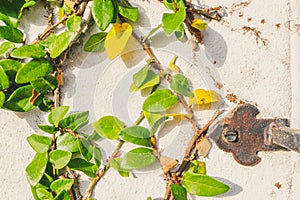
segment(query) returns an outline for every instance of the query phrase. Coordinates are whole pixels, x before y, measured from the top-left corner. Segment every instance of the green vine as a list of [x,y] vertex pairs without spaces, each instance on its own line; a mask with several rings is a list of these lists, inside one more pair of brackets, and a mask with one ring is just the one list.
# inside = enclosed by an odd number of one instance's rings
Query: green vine
[[[201,128],[194,117],[193,106],[214,104],[220,101],[219,95],[214,91],[207,91],[200,88],[192,91],[188,79],[181,72],[180,67],[176,65],[176,55],[170,62],[169,67],[163,67],[157,59],[148,43],[148,39],[160,29],[164,31],[166,36],[175,35],[179,41],[184,39],[187,30],[200,45],[202,41],[202,31],[207,28],[207,24],[204,20],[219,20],[221,16],[217,13],[220,7],[209,9],[200,9],[191,3],[184,0],[163,0],[159,1],[170,11],[162,14],[161,24],[149,32],[148,36],[137,36],[130,23],[138,22],[139,12],[138,8],[132,6],[128,0],[67,0],[57,1],[51,0],[43,1],[49,15],[47,28],[30,43],[27,42],[23,32],[18,27],[18,21],[22,16],[22,12],[29,12],[36,3],[34,0],[0,1],[0,19],[3,23],[0,27],[0,57],[0,107],[17,112],[26,112],[38,108],[42,111],[48,112],[48,124],[38,125],[45,135],[33,134],[27,137],[28,143],[36,153],[34,157],[26,168],[26,176],[31,188],[34,199],[38,200],[47,199],[51,200],[66,199],[74,200],[81,199],[86,200],[90,199],[95,187],[109,169],[114,169],[123,177],[129,177],[132,170],[146,167],[158,162],[161,166],[166,184],[164,199],[187,200],[187,194],[202,196],[214,196],[228,192],[229,186],[207,175],[205,165],[199,158],[207,155],[210,144],[205,136],[209,127],[222,112],[218,111],[206,125]],[[105,51],[109,59],[113,60],[122,53],[130,37],[135,37],[150,58],[138,72],[133,75],[132,84],[127,88],[132,92],[141,91],[149,94],[143,103],[140,114],[134,124],[130,125],[126,124],[115,116],[103,116],[93,124],[94,133],[88,134],[83,133],[79,130],[89,123],[88,112],[77,112],[69,113],[69,106],[60,106],[60,88],[64,86],[63,72],[69,51],[82,35],[83,30],[91,26],[89,22],[91,17],[100,31],[92,35],[85,43],[83,49],[88,52],[100,52]],[[187,121],[191,126],[194,133],[181,161],[163,155],[158,146],[158,135],[162,124],[177,118]],[[119,141],[110,157],[104,158],[97,143],[98,139],[114,140]],[[80,182],[78,178],[81,172],[90,177],[90,185],[84,193],[79,189]],[[181,113],[172,113],[169,109],[178,104],[182,105],[185,110]],[[120,153],[122,147],[129,143],[136,146],[124,155]],[[139,126],[145,118],[150,128]]]

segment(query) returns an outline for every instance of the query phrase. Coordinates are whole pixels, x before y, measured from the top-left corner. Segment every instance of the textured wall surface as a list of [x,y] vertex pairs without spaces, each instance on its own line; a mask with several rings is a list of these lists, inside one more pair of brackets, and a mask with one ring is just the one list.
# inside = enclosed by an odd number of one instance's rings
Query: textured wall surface
[[[163,65],[167,65],[174,54],[179,57],[177,63],[196,88],[213,89],[224,97],[224,107],[228,112],[236,105],[225,99],[226,94],[233,93],[241,99],[256,104],[261,111],[260,117],[274,117],[291,119],[291,125],[300,129],[299,112],[299,73],[300,21],[299,0],[264,1],[256,0],[239,1],[235,0],[199,0],[194,2],[204,6],[223,6],[226,15],[221,22],[211,21],[208,28],[204,33],[204,43],[194,51],[192,38],[183,43],[176,41],[176,37],[166,37],[163,32],[159,32],[151,38],[151,44],[156,55]],[[147,57],[137,42],[131,38],[124,54],[113,61],[108,60],[105,53],[99,54],[83,53],[80,44],[77,50],[72,51],[65,73],[65,85],[62,89],[62,104],[71,106],[71,110],[79,111],[89,110],[91,123],[104,115],[114,115],[131,125],[140,111],[144,97],[137,93],[128,93],[132,75],[144,64]],[[208,158],[203,159],[207,165],[207,174],[227,183],[231,188],[229,192],[219,197],[211,198],[188,197],[192,199],[222,199],[231,200],[246,199],[270,200],[277,199],[297,200],[300,196],[300,155],[290,152],[262,152],[258,155],[263,159],[258,165],[251,167],[241,166],[233,160],[232,155],[221,150],[214,144]],[[35,110],[28,113],[16,113],[0,110],[0,155],[0,199],[32,199],[29,185],[25,176],[25,168],[35,154],[24,138],[31,134],[39,131],[36,124],[45,123],[46,114]],[[115,171],[110,170],[96,188],[94,195],[95,199],[134,200],[144,200],[149,196],[159,199],[163,197],[165,186],[159,166],[155,165],[142,170],[134,171],[135,176],[125,179],[121,177]],[[182,122],[175,124],[166,124],[163,131],[159,134],[159,145],[164,155],[180,159],[193,133],[188,123]],[[140,27],[136,25],[135,30],[144,34],[160,23],[162,13],[168,11],[157,1],[132,0],[131,2],[140,9]],[[38,6],[34,12],[26,13],[21,23],[31,24],[23,30],[33,39],[42,31],[46,22],[44,18],[36,17],[42,7]],[[214,110],[196,111],[199,124],[204,125],[213,115]],[[109,155],[115,146],[115,142],[99,141],[104,155]],[[93,28],[86,32],[85,40],[97,29]],[[83,191],[88,185],[87,181],[81,184]],[[123,154],[132,147],[125,146]],[[283,187],[277,188],[275,183],[280,183]],[[85,133],[90,133],[91,129],[87,128]],[[220,83],[222,88],[216,88]],[[183,108],[173,108],[178,111]]]

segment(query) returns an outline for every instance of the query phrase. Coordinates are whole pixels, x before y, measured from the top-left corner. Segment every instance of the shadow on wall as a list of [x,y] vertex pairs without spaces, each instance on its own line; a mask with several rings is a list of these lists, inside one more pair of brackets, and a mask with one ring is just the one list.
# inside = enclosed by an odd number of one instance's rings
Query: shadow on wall
[[203,38],[204,36],[203,42],[206,58],[216,67],[222,67],[226,59],[228,51],[226,42],[220,34],[211,28],[209,26],[203,33]]

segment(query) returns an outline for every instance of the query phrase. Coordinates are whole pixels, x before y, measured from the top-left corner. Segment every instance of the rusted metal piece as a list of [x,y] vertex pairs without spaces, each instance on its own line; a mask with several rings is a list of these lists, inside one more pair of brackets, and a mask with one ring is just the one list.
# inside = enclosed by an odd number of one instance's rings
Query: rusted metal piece
[[257,119],[256,117],[259,111],[256,107],[250,104],[246,103],[240,105],[234,109],[229,117],[227,117],[218,123],[214,129],[208,136],[217,144],[217,146],[221,149],[227,152],[231,152],[235,160],[242,165],[251,166],[258,164],[262,160],[257,154],[258,151],[268,151],[287,150],[282,147],[275,144],[267,145],[264,142],[264,131],[272,122],[277,124],[281,124],[285,126],[289,125],[287,119]]

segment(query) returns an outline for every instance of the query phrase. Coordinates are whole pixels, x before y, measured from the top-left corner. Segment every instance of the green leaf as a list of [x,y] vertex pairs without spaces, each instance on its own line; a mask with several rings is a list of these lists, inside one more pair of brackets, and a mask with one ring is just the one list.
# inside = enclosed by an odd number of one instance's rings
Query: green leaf
[[47,152],[50,148],[51,144],[51,139],[47,137],[41,135],[33,134],[29,136],[28,135],[27,140],[28,142],[33,149],[38,153],[43,153]]
[[71,159],[72,155],[72,153],[67,151],[57,149],[52,151],[49,153],[50,161],[55,165],[53,166],[57,169],[61,169],[67,165]]
[[156,159],[152,152],[152,150],[147,148],[137,148],[128,152],[124,157],[122,162],[121,163],[122,168],[129,170],[147,167],[156,161]]
[[143,127],[139,126],[133,126],[124,129],[119,132],[119,138],[124,141],[148,147],[152,147],[152,144],[150,138],[151,137],[150,134],[149,130]]
[[187,197],[187,192],[185,188],[178,184],[171,184],[170,186],[174,199],[175,200],[188,200]]
[[9,86],[9,78],[5,72],[1,65],[0,66],[0,90],[7,89]]
[[39,124],[38,127],[43,131],[50,134],[54,134],[59,131],[59,129],[55,127],[49,125],[45,125]]
[[50,187],[52,191],[53,191],[58,194],[59,193],[63,191],[63,190],[68,191],[69,191],[74,183],[74,180],[72,179],[58,179],[51,183]]
[[97,25],[100,30],[104,31],[112,21],[114,17],[114,13],[115,11],[114,6],[112,0],[95,0],[93,1],[92,10],[92,14],[93,18]]
[[17,74],[15,79],[16,83],[21,84],[37,80],[40,77],[47,75],[53,71],[52,65],[45,59],[43,58],[39,58],[41,59],[34,59],[25,64],[23,67],[18,70]]
[[107,33],[105,32],[100,32],[95,34],[94,34],[90,36],[90,37],[87,41],[84,46],[84,51],[91,52],[100,52],[105,50],[105,40]]
[[11,54],[12,57],[21,59],[28,58],[41,58],[46,56],[46,54],[44,48],[39,44],[34,44],[32,45],[25,45],[16,49],[13,50]]
[[67,113],[69,109],[69,106],[61,106],[59,107],[58,107],[52,110],[48,117],[49,124],[50,123],[55,125],[55,127],[58,127],[59,122],[62,120]]
[[0,26],[0,39],[2,39],[2,38],[15,43],[22,43],[23,41],[23,34],[19,29],[7,26]]
[[123,129],[125,126],[125,124],[117,118],[113,116],[107,116],[100,118],[98,121],[93,124],[93,127],[95,130],[101,137],[109,139],[117,140],[119,139],[118,136],[119,131]]
[[176,74],[172,76],[172,80],[170,85],[171,89],[172,89],[180,94],[184,96],[191,97],[195,96],[194,95],[191,91],[189,85],[188,79],[184,76],[181,74]]
[[155,135],[155,134],[160,126],[167,120],[171,118],[168,118],[170,117],[164,116],[155,121],[151,127],[150,134],[151,136]]
[[158,90],[154,92],[149,96],[148,96],[144,102],[143,106],[143,110],[149,112],[163,112],[167,110],[177,103],[178,101],[178,100],[177,96],[172,93],[169,89],[164,89],[162,90]]
[[206,175],[206,167],[205,162],[200,161],[196,160],[193,160],[190,164],[189,171],[193,173],[199,174]]
[[90,161],[93,155],[93,147],[87,140],[83,139],[82,140],[81,138],[77,140],[78,145],[79,149],[80,152],[86,161]]
[[17,72],[22,66],[23,65],[19,62],[14,60],[6,59],[2,59],[4,60],[0,60],[0,66],[2,66],[2,67],[8,76],[10,80],[10,81],[14,81],[15,80],[15,76]]
[[110,159],[109,165],[114,169],[123,177],[129,177],[129,171],[121,166],[122,161],[123,159],[119,157],[111,160]]
[[74,170],[78,170],[81,171],[87,175],[87,176],[92,177],[96,177],[96,174],[98,169],[96,165],[92,163],[86,161],[86,160],[79,158],[75,158],[70,161],[68,165],[70,169]]
[[34,6],[36,2],[33,0],[28,0],[30,1],[26,0],[25,1],[27,2],[21,7],[20,12],[18,16],[19,19],[22,17],[23,11],[26,7],[27,8]]
[[37,184],[41,179],[45,171],[48,160],[48,153],[47,152],[40,154],[41,153],[36,153],[35,157],[33,159],[30,164],[26,167],[26,176],[29,183],[33,186],[37,185]]
[[75,32],[80,28],[81,22],[81,17],[77,16],[74,14],[71,16],[70,16],[66,22],[67,30],[71,32]]
[[50,75],[46,75],[46,76],[38,78],[37,80],[31,82],[31,84],[34,90],[39,93],[45,95],[49,93],[49,92],[54,90],[58,87],[58,83],[56,78]]
[[1,90],[0,92],[0,109],[2,107],[5,101],[5,95]]
[[21,8],[25,2],[24,0],[12,0],[14,1],[6,0],[1,0],[0,3],[0,20],[2,20],[6,25],[16,27],[18,26],[18,18],[19,12]]
[[52,200],[53,198],[53,197],[52,193],[48,191],[44,188],[37,188],[36,191],[36,193],[39,199],[46,200]]
[[71,200],[70,194],[66,191],[64,190],[62,191],[58,194],[57,195],[53,200]]
[[59,126],[62,128],[68,128],[74,131],[76,131],[80,128],[87,124],[88,124],[89,120],[88,119],[89,112],[87,111],[83,112],[79,112],[68,115],[67,117],[63,119],[59,122]]
[[118,10],[119,14],[126,18],[127,19],[133,22],[136,22],[138,19],[138,8],[134,7],[132,7],[130,3],[129,4],[128,0],[118,0],[116,1],[118,5]]
[[64,133],[64,134],[57,137],[57,148],[60,149],[75,153],[79,151],[78,145],[75,138],[71,135],[68,133]]
[[159,84],[160,80],[160,79],[159,75],[155,73],[151,70],[149,70],[147,74],[147,76],[144,81],[140,87],[136,87],[134,83],[131,84],[130,89],[131,92],[144,89],[147,88],[153,87],[154,86],[158,84]]
[[138,88],[142,85],[146,78],[148,73],[149,63],[148,63],[136,73],[133,76],[133,81],[134,85]]
[[6,56],[5,55],[5,54],[11,51],[13,51],[11,50],[15,47],[14,43],[10,42],[4,42],[0,44],[0,57]]
[[186,15],[185,5],[183,1],[181,0],[179,2],[178,0],[177,6],[178,10],[174,13],[164,13],[162,19],[163,28],[167,36],[171,35],[174,31],[178,30],[179,26],[182,24],[185,19]]
[[28,85],[19,88],[13,92],[13,93],[9,98],[3,105],[4,107],[13,111],[20,112],[26,112],[31,110],[35,108],[35,106],[30,103],[29,100],[31,98],[32,94],[32,90],[33,90],[32,86]]
[[185,187],[188,193],[199,196],[214,196],[222,194],[228,191],[230,187],[223,183],[208,176],[194,173],[190,172],[186,172],[183,177],[182,182],[183,186]]
[[95,165],[99,168],[101,164],[102,156],[100,149],[98,147],[94,146],[93,149],[93,154]]
[[39,43],[48,49],[51,58],[55,58],[57,57],[63,52],[67,49],[71,42],[73,38],[74,34],[74,32],[66,31],[68,32],[61,33],[60,35],[56,36],[55,34],[51,34],[47,39]]

